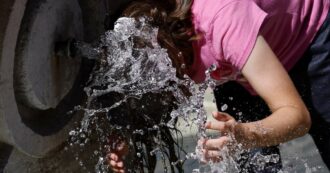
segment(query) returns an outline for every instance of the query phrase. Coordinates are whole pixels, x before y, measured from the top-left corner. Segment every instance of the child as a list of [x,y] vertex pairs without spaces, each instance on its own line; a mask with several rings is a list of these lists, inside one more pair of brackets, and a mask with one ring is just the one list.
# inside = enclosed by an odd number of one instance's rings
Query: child
[[[330,138],[330,112],[329,107],[330,93],[329,86],[330,69],[329,4],[330,0],[193,0],[160,1],[152,0],[142,0],[131,3],[125,10],[123,16],[133,17],[148,16],[151,24],[159,28],[158,41],[168,52],[180,74],[186,73],[197,82],[202,82],[205,78],[205,70],[213,64],[217,64],[217,70],[213,72],[212,77],[222,83],[228,80],[235,80],[250,92],[241,99],[250,100],[259,97],[265,102],[270,111],[268,115],[261,119],[251,122],[249,118],[243,118],[244,122],[238,122],[229,114],[218,112],[213,114],[214,118],[219,121],[206,123],[206,128],[220,131],[224,136],[204,141],[204,147],[207,158],[213,160],[218,160],[219,152],[225,144],[232,143],[230,135],[234,137],[235,142],[240,143],[246,148],[252,148],[273,146],[301,136],[307,133],[311,126],[310,112],[313,122],[311,131],[322,156],[328,167],[330,166],[329,152]],[[124,166],[120,158],[120,150],[110,154],[110,164],[115,172],[124,172]],[[225,98],[220,94],[232,95],[221,91],[243,91],[235,85],[235,89],[219,88],[217,103],[225,103]],[[178,60],[184,59],[187,68],[182,69]],[[253,111],[248,113],[252,115],[242,114],[242,117],[250,117],[254,119]],[[290,78],[287,71],[292,75],[295,83]],[[256,114],[260,114],[256,108]],[[301,95],[305,100],[301,100]]]

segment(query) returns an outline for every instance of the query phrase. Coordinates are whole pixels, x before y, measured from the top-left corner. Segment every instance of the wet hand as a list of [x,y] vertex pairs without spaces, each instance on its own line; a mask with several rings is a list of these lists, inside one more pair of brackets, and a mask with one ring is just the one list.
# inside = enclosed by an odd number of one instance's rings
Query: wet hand
[[207,139],[203,141],[204,153],[205,158],[207,161],[212,160],[213,162],[217,162],[221,161],[220,150],[225,146],[227,146],[233,142],[234,137],[235,127],[237,124],[236,120],[233,117],[226,113],[220,112],[214,112],[212,113],[213,117],[218,121],[208,122],[205,125],[206,129],[219,131],[218,132],[222,135],[221,136],[213,139]]
[[109,152],[107,156],[108,158],[108,163],[114,173],[125,173],[124,161],[124,157],[128,154],[128,146],[126,142],[122,139],[118,137],[111,137],[110,141],[113,143],[110,153]]

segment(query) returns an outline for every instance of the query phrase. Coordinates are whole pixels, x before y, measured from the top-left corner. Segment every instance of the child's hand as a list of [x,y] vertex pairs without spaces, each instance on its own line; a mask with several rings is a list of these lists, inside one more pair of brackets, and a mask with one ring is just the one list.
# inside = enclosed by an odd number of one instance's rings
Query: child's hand
[[128,154],[128,147],[126,142],[117,136],[118,137],[111,137],[110,141],[113,143],[113,148],[112,146],[110,153],[109,152],[107,156],[108,156],[109,162],[108,162],[111,168],[114,173],[125,173],[124,161],[124,157]]
[[219,151],[227,144],[231,142],[234,136],[234,129],[237,123],[235,119],[228,114],[221,112],[214,112],[212,113],[213,117],[218,121],[212,122],[207,122],[205,125],[206,129],[216,130],[220,132],[221,136],[217,138],[213,139],[208,139],[204,141],[205,157],[206,160],[211,160],[217,162],[221,160]]

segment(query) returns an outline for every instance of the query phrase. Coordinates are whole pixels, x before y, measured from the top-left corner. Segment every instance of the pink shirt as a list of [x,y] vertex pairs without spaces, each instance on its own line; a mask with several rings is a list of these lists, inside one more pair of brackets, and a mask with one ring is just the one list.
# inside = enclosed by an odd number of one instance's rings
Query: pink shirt
[[218,70],[212,75],[216,79],[235,78],[234,74],[238,74],[246,62],[254,46],[258,34],[261,34],[266,40],[274,52],[287,70],[291,69],[293,65],[297,62],[309,45],[326,17],[329,9],[330,0],[195,0],[192,7],[193,21],[196,33],[200,35],[201,39],[193,42],[195,54],[195,58],[192,70],[190,75],[195,81],[200,82],[205,79],[205,70],[213,64],[218,65]]

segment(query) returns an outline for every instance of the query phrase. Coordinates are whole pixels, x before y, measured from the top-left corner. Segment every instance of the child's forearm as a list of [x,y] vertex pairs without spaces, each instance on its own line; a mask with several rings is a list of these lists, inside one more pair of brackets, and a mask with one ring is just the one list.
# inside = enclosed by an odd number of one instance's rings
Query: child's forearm
[[276,145],[285,142],[294,138],[299,137],[307,133],[310,127],[310,119],[309,114],[307,110],[302,110],[295,107],[290,106],[286,106],[278,109],[272,113],[269,117],[259,121],[247,123],[240,123],[236,125],[235,132],[235,136],[237,141],[247,148],[270,146]]

